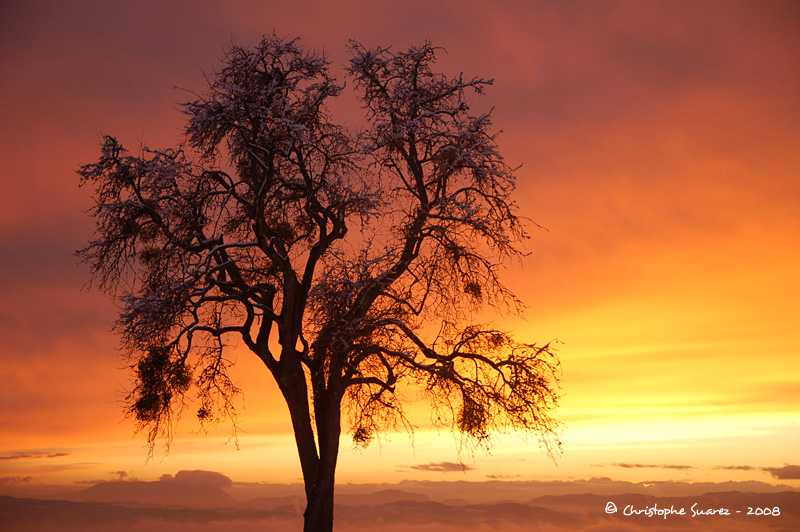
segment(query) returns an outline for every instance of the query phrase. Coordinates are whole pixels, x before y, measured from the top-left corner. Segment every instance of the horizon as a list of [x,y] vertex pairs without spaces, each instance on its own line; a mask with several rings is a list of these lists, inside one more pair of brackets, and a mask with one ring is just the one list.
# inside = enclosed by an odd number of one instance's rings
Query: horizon
[[[445,479],[436,480],[404,478],[394,482],[359,482],[337,483],[336,497],[390,492],[423,494],[435,500],[463,499],[468,504],[488,503],[509,500],[525,500],[548,496],[580,495],[584,494],[601,495],[637,494],[658,497],[679,497],[728,492],[775,493],[785,491],[800,491],[800,487],[780,482],[767,482],[751,480],[712,482],[697,482],[669,480],[636,482],[617,480],[607,477],[597,476],[592,478],[561,480],[530,480],[488,478],[481,480]],[[303,482],[239,481],[216,471],[204,470],[180,470],[173,474],[167,473],[156,479],[145,479],[129,476],[123,471],[114,472],[118,478],[83,480],[70,484],[42,484],[34,482],[0,484],[0,496],[52,499],[91,491],[96,487],[111,484],[136,486],[145,493],[151,488],[159,486],[172,486],[177,494],[186,486],[214,491],[220,489],[230,494],[241,503],[257,496],[279,497],[284,496],[303,497]]]
[[[800,522],[800,490],[758,482],[731,482],[718,484],[664,483],[664,487],[620,482],[597,478],[586,481],[558,482],[489,480],[484,482],[403,480],[395,484],[344,484],[336,489],[336,530],[359,530],[394,527],[398,530],[528,530],[533,522],[541,530],[646,531],[688,530],[737,531],[788,530]],[[0,492],[0,512],[9,531],[52,530],[106,530],[137,531],[157,526],[159,530],[206,531],[226,530],[235,525],[238,530],[293,530],[300,526],[304,499],[302,484],[287,485],[235,482],[220,473],[197,470],[179,472],[151,482],[122,478],[67,491],[32,491],[10,495]]]

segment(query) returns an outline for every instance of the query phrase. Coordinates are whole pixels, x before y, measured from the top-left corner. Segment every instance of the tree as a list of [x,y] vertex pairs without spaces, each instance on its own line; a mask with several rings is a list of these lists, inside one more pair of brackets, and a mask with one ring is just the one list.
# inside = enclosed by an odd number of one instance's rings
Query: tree
[[128,151],[113,137],[104,137],[100,161],[80,167],[81,184],[95,187],[96,237],[79,253],[101,288],[122,296],[118,327],[136,382],[128,398],[128,412],[147,433],[151,448],[159,437],[170,438],[173,416],[188,404],[190,390],[196,391],[200,422],[218,421],[234,414],[232,399],[239,391],[229,375],[228,346],[234,341],[245,344],[273,376],[288,407],[302,469],[307,500],[305,531],[332,530],[334,478],[344,415],[355,443],[366,445],[380,429],[405,423],[401,390],[416,386],[431,403],[434,423],[455,428],[470,441],[486,443],[495,429],[515,429],[535,434],[550,451],[557,445],[557,422],[550,416],[557,400],[557,360],[550,346],[516,342],[509,334],[473,319],[485,305],[517,312],[521,304],[498,277],[504,262],[523,256],[520,245],[526,235],[511,196],[516,178],[498,151],[489,115],[470,115],[468,94],[481,92],[492,81],[445,76],[432,71],[436,49],[429,44],[399,52],[352,43],[348,71],[368,116],[369,128],[356,134],[331,121],[326,104],[343,92],[323,57],[304,51],[297,42],[270,36],[251,48],[233,46],[224,57],[224,67],[210,80],[207,94],[185,104],[186,142],[177,149]]

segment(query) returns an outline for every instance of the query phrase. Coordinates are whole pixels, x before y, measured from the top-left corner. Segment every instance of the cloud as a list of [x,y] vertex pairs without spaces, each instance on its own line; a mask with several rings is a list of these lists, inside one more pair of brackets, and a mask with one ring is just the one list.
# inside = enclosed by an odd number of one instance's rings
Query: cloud
[[782,467],[761,468],[761,470],[768,472],[775,478],[783,480],[794,479],[800,479],[800,465],[792,465],[786,464]]
[[26,485],[31,484],[34,480],[34,478],[30,476],[12,476],[8,477],[0,477],[0,485]]
[[[140,481],[136,478],[127,479],[128,473],[125,471],[119,470],[121,471],[112,471],[107,474],[112,475],[118,477],[114,482],[121,482],[125,481],[136,482]],[[108,479],[95,479],[91,480],[81,480],[75,481],[75,484],[82,485],[88,485],[92,486],[103,483],[109,482]]]
[[183,470],[174,475],[166,474],[156,481],[139,481],[135,479],[125,480],[102,481],[74,495],[74,500],[109,503],[121,501],[160,506],[189,506],[199,508],[220,508],[235,505],[235,500],[223,489],[233,485],[231,479],[221,473],[201,470]]
[[407,466],[411,469],[430,472],[463,472],[475,469],[467,464],[444,461],[443,462],[439,462],[409,466]]
[[745,471],[763,471],[768,473],[776,479],[787,480],[800,479],[800,465],[794,465],[786,464],[782,467],[758,467],[746,465],[728,466],[718,466],[714,469],[724,470]]
[[695,468],[692,466],[686,465],[664,464],[641,464],[619,463],[613,463],[612,466],[626,468],[646,468],[669,469],[684,470],[691,469]]
[[13,460],[36,459],[56,458],[59,457],[69,456],[69,453],[63,452],[50,453],[38,451],[31,452],[18,452],[7,455],[0,456],[0,460]]

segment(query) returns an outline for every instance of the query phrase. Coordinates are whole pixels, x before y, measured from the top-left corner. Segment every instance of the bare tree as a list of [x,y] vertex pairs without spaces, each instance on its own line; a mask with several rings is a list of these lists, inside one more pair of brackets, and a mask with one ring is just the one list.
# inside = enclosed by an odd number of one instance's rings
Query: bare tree
[[188,405],[190,389],[197,391],[200,421],[218,421],[234,414],[232,399],[239,391],[229,376],[228,345],[240,341],[262,361],[282,391],[292,422],[307,495],[305,531],[332,531],[334,480],[343,415],[356,443],[367,445],[377,431],[405,421],[401,390],[417,387],[431,403],[434,422],[457,429],[471,441],[486,442],[497,428],[533,432],[550,452],[558,443],[552,411],[556,403],[558,363],[550,347],[516,342],[509,334],[473,320],[485,305],[518,312],[520,303],[499,278],[502,264],[522,255],[519,245],[526,236],[512,199],[515,176],[498,151],[489,115],[470,115],[468,94],[481,92],[491,81],[448,77],[432,71],[436,49],[428,44],[399,53],[352,44],[348,71],[366,111],[370,128],[355,135],[331,121],[325,104],[342,93],[324,58],[302,50],[297,41],[271,36],[252,48],[232,46],[206,95],[183,106],[188,122],[184,147],[130,154],[112,136],[104,139],[100,160],[80,168],[81,183],[95,188],[96,237],[79,253],[102,288],[122,296],[118,327],[136,379],[128,407],[152,446],[159,437],[170,438],[173,414]]

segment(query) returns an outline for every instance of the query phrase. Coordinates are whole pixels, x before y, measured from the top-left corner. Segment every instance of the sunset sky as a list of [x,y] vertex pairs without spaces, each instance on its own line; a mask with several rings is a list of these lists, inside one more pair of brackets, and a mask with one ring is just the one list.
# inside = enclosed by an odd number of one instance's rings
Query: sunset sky
[[[472,104],[476,111],[492,110],[502,152],[513,167],[519,164],[517,198],[522,214],[547,229],[530,228],[529,257],[508,267],[506,280],[528,307],[523,317],[496,316],[497,324],[532,342],[558,341],[563,370],[561,407],[564,453],[553,462],[531,440],[499,435],[491,454],[460,452],[451,434],[431,431],[423,409],[414,409],[415,436],[391,432],[365,451],[342,445],[338,482],[396,482],[406,478],[440,480],[557,480],[599,477],[635,481],[758,481],[800,486],[800,407],[800,3],[793,1],[578,1],[325,2],[95,1],[52,1],[0,3],[2,193],[0,201],[0,484],[73,484],[128,476],[148,480],[183,469],[217,470],[238,481],[298,482],[301,476],[285,407],[262,365],[244,350],[236,352],[235,378],[244,390],[237,449],[228,424],[200,435],[192,412],[185,414],[167,457],[160,446],[147,464],[146,440],[123,415],[122,399],[130,382],[112,330],[116,303],[96,290],[84,290],[90,272],[71,255],[93,235],[90,190],[78,188],[77,167],[98,159],[100,135],[112,134],[133,151],[140,141],[151,147],[174,146],[182,136],[179,104],[202,91],[229,43],[253,44],[264,34],[299,36],[304,47],[324,50],[341,79],[348,40],[400,49],[429,40],[443,48],[437,64],[445,73],[494,78],[494,86]],[[362,118],[349,90],[333,110],[342,123],[357,124]]]

